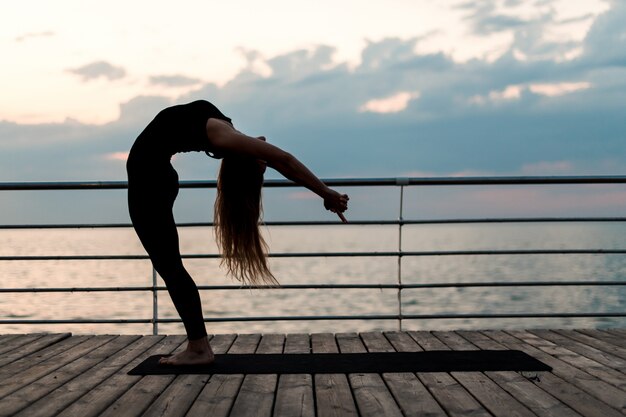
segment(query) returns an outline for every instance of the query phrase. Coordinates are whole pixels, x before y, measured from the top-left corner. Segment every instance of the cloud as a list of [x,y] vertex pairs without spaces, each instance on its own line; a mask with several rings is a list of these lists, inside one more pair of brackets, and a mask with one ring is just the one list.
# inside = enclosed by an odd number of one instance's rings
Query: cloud
[[584,82],[574,82],[552,83],[544,83],[530,84],[528,88],[533,93],[552,97],[554,96],[558,96],[586,89],[591,88],[591,83],[583,81]]
[[410,100],[419,98],[419,92],[400,92],[388,97],[379,99],[371,99],[359,107],[359,112],[389,113],[394,113],[402,111],[406,109]]
[[489,98],[496,101],[501,100],[505,100],[520,99],[521,95],[522,88],[518,85],[508,85],[504,90],[500,91],[491,91],[489,94]]
[[271,71],[272,77],[289,77],[297,74],[299,78],[305,77],[323,71],[333,64],[332,57],[336,50],[333,46],[322,45],[310,50],[302,49],[290,53],[277,56],[266,61]]
[[81,77],[83,82],[90,81],[102,77],[111,81],[123,78],[126,76],[126,72],[123,67],[115,66],[105,61],[96,61],[80,67],[71,69],[67,69],[67,71]]
[[17,42],[22,42],[28,40],[39,38],[43,38],[55,36],[56,34],[55,32],[48,30],[46,31],[25,33],[14,38],[16,39],[13,39]]
[[290,192],[287,196],[288,198],[298,200],[316,200],[319,198],[317,195],[310,191],[300,191],[298,192]]
[[117,161],[126,162],[128,158],[129,152],[118,152],[120,151],[116,152],[108,153],[103,156],[105,160]]
[[[470,35],[483,37],[489,35],[507,35],[511,37],[507,52],[512,52],[516,59],[526,61],[540,60],[567,61],[577,58],[582,52],[580,40],[585,34],[589,26],[603,9],[597,5],[582,3],[576,7],[577,15],[566,15],[568,8],[562,7],[552,0],[532,2],[496,0],[483,0],[481,1],[464,3],[456,7],[466,12],[464,20],[470,24]],[[618,8],[618,4],[614,4],[613,9]],[[497,53],[502,53],[502,49]]]
[[[226,85],[200,84],[175,100],[158,96],[138,96],[122,104],[119,119],[99,127],[68,120],[64,123],[35,125],[0,122],[0,176],[4,181],[49,180],[124,180],[123,158],[139,133],[163,107],[202,98],[214,102],[244,133],[267,136],[269,141],[293,153],[322,178],[421,175],[605,175],[626,174],[626,120],[623,116],[623,104],[626,100],[626,59],[622,64],[625,48],[606,48],[610,44],[621,45],[624,29],[612,15],[625,16],[624,7],[615,2],[610,11],[596,18],[585,39],[571,42],[584,52],[568,60],[560,59],[563,50],[545,41],[541,23],[514,27],[519,35],[502,55],[495,60],[477,59],[458,63],[443,52],[420,54],[418,37],[367,41],[358,66],[336,61],[334,46],[322,45],[266,57],[255,51],[245,51],[249,64]],[[183,154],[174,163],[182,179],[214,179],[218,163],[200,155]],[[605,199],[606,204],[623,201],[620,195]],[[516,49],[529,56],[525,61],[515,56]],[[516,203],[526,196],[510,196]],[[271,169],[267,177],[279,177]]]
[[491,188],[473,192],[467,193],[467,202],[470,207],[474,206],[490,207],[490,211],[495,210],[513,216],[518,213],[526,215],[542,215],[546,214],[559,215],[567,214],[600,212],[615,213],[615,208],[626,206],[626,191],[613,188],[597,188],[591,188],[574,190],[527,188]]
[[526,25],[531,21],[520,18],[512,13],[505,14],[501,9],[512,8],[519,6],[520,2],[507,2],[503,3],[493,0],[485,0],[477,2],[473,1],[460,4],[457,8],[468,12],[464,19],[470,22],[472,31],[476,34],[483,35],[487,35],[521,27]]
[[150,76],[150,83],[154,85],[160,85],[168,87],[185,87],[199,84],[201,81],[200,79],[189,77],[182,75],[159,75],[155,76]]
[[[546,34],[559,18],[548,13],[519,16],[518,21],[486,18],[505,14],[500,8],[521,7],[525,2],[508,1],[477,13],[475,9],[466,9],[484,23],[484,32],[512,31],[510,46],[496,60],[476,59],[458,63],[445,53],[417,53],[421,37],[391,38],[366,42],[358,66],[335,60],[335,47],[322,45],[266,57],[255,51],[243,51],[249,64],[226,85],[194,84],[183,75],[156,75],[153,81],[167,86],[184,85],[194,89],[174,100],[159,96],[138,96],[120,105],[120,118],[99,127],[70,120],[60,123],[34,124],[0,123],[0,178],[4,181],[81,180],[122,180],[127,177],[122,163],[135,138],[161,109],[174,104],[205,98],[213,102],[246,134],[267,136],[268,140],[294,154],[322,178],[468,175],[626,175],[626,120],[623,108],[626,97],[626,38],[623,22],[626,17],[626,8],[622,2],[611,3],[611,10],[595,18],[584,39],[549,39]],[[581,214],[575,210],[614,213],[624,208],[624,191],[610,189],[608,194],[600,191],[577,196],[552,195],[550,190],[534,193],[471,192],[470,202],[458,202],[467,211],[481,216],[488,205],[524,215],[534,210],[533,201],[552,201],[549,212]],[[200,154],[182,154],[173,162],[182,180],[215,178],[219,163]],[[125,69],[100,61],[70,71],[87,81],[100,77],[114,81],[127,75]],[[449,200],[429,202],[437,216],[454,208]],[[124,193],[120,192],[115,203],[103,192],[107,207],[116,206],[125,217]],[[185,210],[205,219],[206,206]],[[50,203],[42,199],[27,206],[38,210]],[[291,201],[306,200],[310,194],[294,192]],[[72,195],[72,212],[78,212],[80,199]],[[565,54],[576,49],[582,52],[564,59]],[[268,170],[268,178],[279,177],[273,170]],[[285,208],[275,205],[276,213]],[[22,214],[18,208],[10,213]]]
[[483,105],[489,102],[501,102],[521,99],[523,94],[530,92],[537,95],[551,97],[556,97],[591,88],[592,84],[586,81],[580,82],[541,83],[532,83],[525,85],[509,85],[502,90],[495,90],[491,91],[486,95],[475,95],[468,98],[468,102],[475,104]]
[[610,10],[604,13],[597,18],[588,33],[583,44],[584,48],[583,56],[581,58],[586,64],[621,67],[626,67],[626,27],[624,24],[626,17],[626,2],[620,1],[612,1]]

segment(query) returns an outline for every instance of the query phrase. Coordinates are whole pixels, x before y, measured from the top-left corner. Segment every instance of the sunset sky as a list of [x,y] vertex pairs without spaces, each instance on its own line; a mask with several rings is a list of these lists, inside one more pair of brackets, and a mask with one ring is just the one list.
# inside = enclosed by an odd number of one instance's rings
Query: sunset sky
[[[83,180],[125,180],[124,159],[135,137],[161,108],[202,98],[215,103],[244,133],[260,135],[297,155],[321,177],[434,176],[463,175],[624,175],[626,166],[626,1],[521,0],[445,1],[410,0],[334,1],[146,1],[24,0],[3,6],[0,42],[3,57],[0,88],[0,181]],[[182,179],[215,178],[216,163],[198,155],[184,155],[174,161]],[[0,195],[0,205],[10,212],[16,201]],[[621,190],[611,201],[626,202]]]

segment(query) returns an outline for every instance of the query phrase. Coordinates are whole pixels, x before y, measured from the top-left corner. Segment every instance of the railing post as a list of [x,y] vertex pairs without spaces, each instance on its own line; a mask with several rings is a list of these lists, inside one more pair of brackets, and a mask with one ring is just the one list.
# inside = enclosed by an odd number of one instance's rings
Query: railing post
[[153,335],[158,335],[158,302],[157,279],[157,273],[153,266],[152,268],[152,282],[153,304],[153,316],[152,320],[153,328]]
[[396,182],[400,187],[399,212],[398,221],[399,219],[398,230],[398,254],[397,275],[398,289],[397,293],[398,307],[398,330],[402,332],[402,238],[403,216],[403,196],[404,186],[409,184],[408,178],[397,178]]

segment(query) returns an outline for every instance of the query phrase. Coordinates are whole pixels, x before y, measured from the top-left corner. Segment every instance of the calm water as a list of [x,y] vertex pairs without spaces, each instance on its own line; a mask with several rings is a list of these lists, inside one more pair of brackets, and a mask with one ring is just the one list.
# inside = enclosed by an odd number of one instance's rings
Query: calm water
[[[402,258],[403,283],[570,280],[624,280],[626,276],[626,255],[525,255],[521,256],[459,256]],[[419,289],[402,291],[402,309],[405,314],[541,312],[614,312],[626,310],[626,287],[557,287],[513,288]],[[403,250],[559,249],[626,248],[626,225],[616,223],[404,226]],[[310,315],[397,314],[397,290],[244,290],[201,292],[205,317],[249,315]],[[107,292],[103,293],[75,293],[1,294],[0,299],[0,318],[7,319],[151,318],[153,296],[148,292]],[[114,261],[0,261],[0,274],[6,287],[151,286],[151,268],[148,261]],[[143,254],[143,250],[131,229],[86,229],[82,230],[0,230],[0,255],[90,255]],[[396,251],[398,242],[397,227],[348,226],[339,228],[274,227],[265,231],[272,252],[339,251]],[[397,283],[397,258],[313,258],[271,259],[272,269],[281,283]],[[405,329],[452,329],[550,327],[613,327],[626,325],[626,319],[557,319],[408,320],[403,323]],[[280,321],[244,323],[207,323],[208,332],[278,332],[361,331],[379,329],[397,329],[397,321],[321,321],[299,322]],[[151,333],[150,324],[71,324],[67,325],[0,325],[0,332],[69,331],[76,333]],[[187,253],[216,253],[211,228],[186,228],[180,230],[182,252]],[[199,285],[230,284],[216,260],[187,260],[186,265]],[[159,292],[159,313],[160,317],[178,317],[166,292]],[[182,324],[159,324],[159,331],[164,334],[183,333]]]

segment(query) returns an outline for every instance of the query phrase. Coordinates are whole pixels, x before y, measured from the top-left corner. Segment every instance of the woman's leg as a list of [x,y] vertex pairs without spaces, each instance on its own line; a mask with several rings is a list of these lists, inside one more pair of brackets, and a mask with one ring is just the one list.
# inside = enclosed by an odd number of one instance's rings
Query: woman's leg
[[153,181],[157,186],[146,186],[140,187],[132,182],[129,187],[129,209],[133,225],[156,270],[163,279],[176,309],[184,324],[189,341],[187,351],[168,359],[164,362],[175,364],[192,363],[206,363],[213,360],[213,355],[207,340],[202,312],[200,296],[195,283],[184,267],[180,255],[178,235],[172,211],[173,203],[177,193],[177,181],[174,185],[171,181]]
[[[214,359],[214,355],[208,340],[203,318],[200,296],[195,283],[184,267],[179,253],[178,238],[172,217],[171,224],[168,220],[168,229],[161,228],[161,233],[148,234],[151,243],[153,237],[157,239],[157,249],[152,248],[148,252],[155,268],[164,281],[176,309],[184,324],[188,339],[186,350],[170,357],[161,358],[160,363],[164,364],[179,365],[210,364]],[[178,256],[173,258],[174,246]]]

